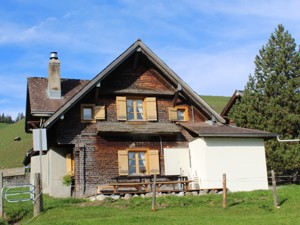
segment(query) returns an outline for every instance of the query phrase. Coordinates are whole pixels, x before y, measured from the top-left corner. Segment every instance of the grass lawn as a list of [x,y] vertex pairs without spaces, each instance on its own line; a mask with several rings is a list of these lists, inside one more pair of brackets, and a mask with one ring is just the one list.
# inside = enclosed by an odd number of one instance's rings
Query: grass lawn
[[[25,119],[23,119],[13,124],[6,124],[0,123],[0,168],[5,168],[22,167],[23,165],[22,163],[26,152],[32,148],[32,135],[25,133],[24,128],[25,130]],[[21,141],[14,141],[14,137],[21,137]]]
[[[129,200],[117,200],[107,199],[101,202],[100,201],[88,202],[76,199],[56,199],[45,196],[44,200],[45,211],[39,216],[29,221],[32,214],[32,204],[27,202],[15,204],[19,207],[24,203],[24,211],[26,208],[25,218],[22,220],[23,224],[84,224],[126,225],[137,224],[157,225],[174,224],[182,225],[209,224],[239,224],[243,225],[248,224],[286,224],[300,224],[299,216],[300,208],[300,186],[294,185],[278,187],[278,198],[280,205],[279,209],[273,208],[273,197],[271,191],[262,191],[230,193],[227,198],[227,209],[222,209],[222,195],[188,196],[182,197],[170,196],[157,198],[157,211],[151,212],[151,198],[133,198]],[[11,204],[6,203],[6,207],[10,214],[18,209],[13,209]],[[19,209],[19,214],[23,211]]]

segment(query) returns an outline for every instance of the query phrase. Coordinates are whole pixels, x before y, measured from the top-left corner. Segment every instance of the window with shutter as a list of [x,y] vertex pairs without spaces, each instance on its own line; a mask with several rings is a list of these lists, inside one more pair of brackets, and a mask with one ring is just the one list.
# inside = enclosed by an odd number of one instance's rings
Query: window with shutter
[[158,174],[160,173],[159,162],[159,154],[158,150],[150,150],[148,151],[149,165],[149,174]]
[[172,121],[177,121],[177,110],[178,109],[174,108],[169,107],[168,109],[169,115],[169,120]]
[[68,174],[72,174],[73,176],[74,172],[74,160],[73,155],[72,153],[68,153],[67,155],[66,153],[66,173]]
[[147,120],[150,121],[157,121],[157,113],[156,102],[156,98],[154,97],[147,97],[149,98],[145,98],[146,107],[147,113]]
[[172,121],[188,121],[188,108],[184,106],[185,107],[175,107],[177,108],[170,107],[168,108],[169,114],[169,120]]
[[119,171],[119,175],[127,175],[129,174],[128,161],[128,151],[126,150],[119,150],[118,153],[118,161]]
[[124,175],[122,176],[131,175],[155,174],[160,174],[159,159],[159,151],[157,150],[135,149],[129,149],[127,150],[119,150],[118,153],[119,175]]
[[126,97],[123,97],[119,96],[116,98],[117,112],[117,119],[122,121],[126,121],[127,120],[126,101]]
[[138,97],[130,98],[122,96],[118,96],[116,99],[117,109],[117,119],[120,121],[157,121],[157,113],[156,98],[154,97],[140,98]]
[[105,113],[105,106],[95,106],[94,109],[94,115],[95,113],[94,119],[99,120],[105,120],[106,116]]

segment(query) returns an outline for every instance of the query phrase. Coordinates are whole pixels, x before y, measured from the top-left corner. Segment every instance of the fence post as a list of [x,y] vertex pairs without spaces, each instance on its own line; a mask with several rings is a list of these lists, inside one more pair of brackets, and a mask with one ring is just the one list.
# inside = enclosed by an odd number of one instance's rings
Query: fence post
[[35,173],[34,176],[34,182],[35,190],[34,192],[35,196],[34,207],[33,211],[34,217],[39,215],[43,210],[43,201],[42,188],[42,184],[41,177],[40,173]]
[[153,191],[152,200],[152,211],[155,211],[156,209],[156,180],[157,176],[158,175],[154,174],[153,184],[152,193]]
[[227,195],[226,180],[226,173],[224,173],[223,176],[223,208],[226,208],[227,202]]
[[1,171],[0,176],[0,191],[1,189],[0,196],[1,194],[0,199],[0,218],[4,218],[4,209],[3,202],[3,198],[2,193],[3,195],[2,191],[3,185],[3,174]]
[[279,208],[278,203],[277,193],[276,188],[276,183],[275,174],[274,170],[271,170],[272,178],[272,189],[273,193],[274,205],[275,208]]

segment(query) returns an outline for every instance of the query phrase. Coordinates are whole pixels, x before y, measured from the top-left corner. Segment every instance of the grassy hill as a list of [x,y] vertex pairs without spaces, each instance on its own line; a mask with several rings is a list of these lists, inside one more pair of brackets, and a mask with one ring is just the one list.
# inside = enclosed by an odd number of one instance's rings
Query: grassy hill
[[200,96],[203,100],[211,106],[217,113],[221,113],[224,108],[228,102],[230,98],[231,97],[223,96]]
[[[22,161],[23,163],[24,156],[27,151],[32,148],[32,135],[25,133],[24,128],[25,119],[23,119],[13,124],[6,124],[0,123],[0,168],[8,168],[21,167],[23,166]],[[19,137],[22,139],[19,141],[14,141],[14,137]]]

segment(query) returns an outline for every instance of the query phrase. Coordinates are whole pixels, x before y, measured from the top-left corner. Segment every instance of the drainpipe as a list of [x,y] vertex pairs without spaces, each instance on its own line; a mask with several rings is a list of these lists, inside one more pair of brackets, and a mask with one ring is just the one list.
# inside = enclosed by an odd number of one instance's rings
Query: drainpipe
[[280,142],[300,142],[300,139],[288,139],[284,140],[279,138],[279,135],[277,135],[277,140]]

